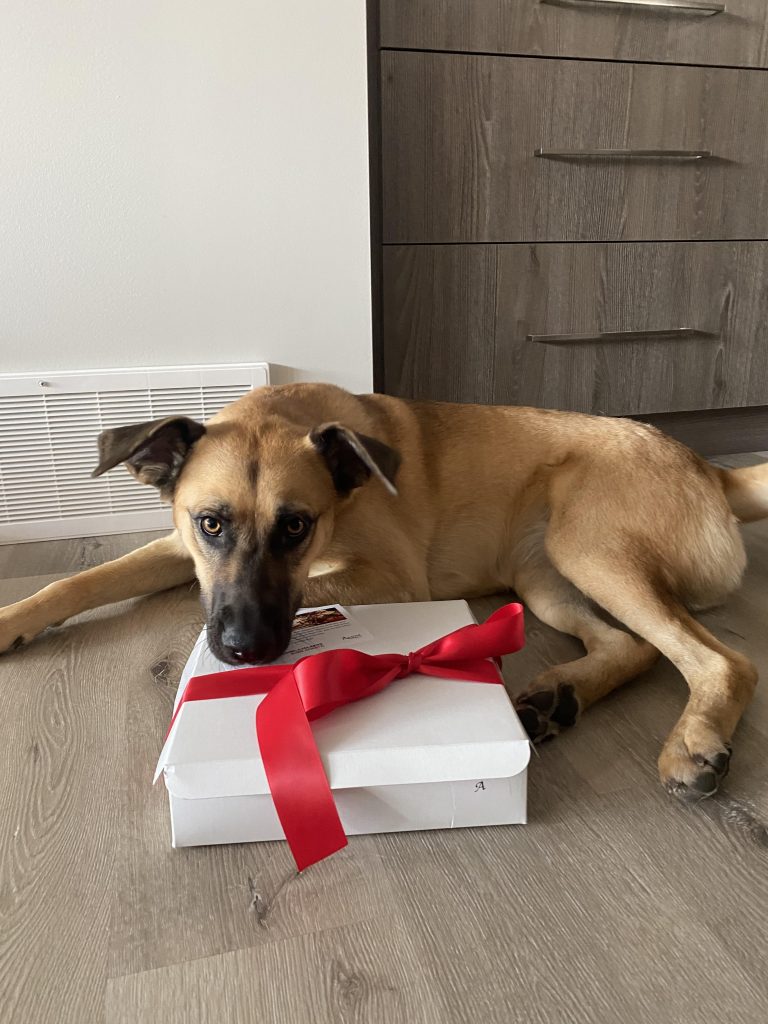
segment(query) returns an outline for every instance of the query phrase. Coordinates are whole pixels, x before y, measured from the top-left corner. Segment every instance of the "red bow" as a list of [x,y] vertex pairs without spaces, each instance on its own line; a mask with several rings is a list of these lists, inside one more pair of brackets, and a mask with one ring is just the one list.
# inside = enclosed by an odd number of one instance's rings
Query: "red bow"
[[397,654],[371,655],[348,649],[331,650],[305,657],[292,665],[251,667],[190,678],[171,721],[171,728],[186,701],[267,694],[256,710],[256,734],[275,809],[300,872],[348,844],[308,721],[327,715],[336,708],[378,693],[395,680],[413,673],[485,683],[502,683],[497,669],[490,659],[519,650],[524,642],[522,606],[514,602],[499,609],[480,625],[467,625],[405,656]]

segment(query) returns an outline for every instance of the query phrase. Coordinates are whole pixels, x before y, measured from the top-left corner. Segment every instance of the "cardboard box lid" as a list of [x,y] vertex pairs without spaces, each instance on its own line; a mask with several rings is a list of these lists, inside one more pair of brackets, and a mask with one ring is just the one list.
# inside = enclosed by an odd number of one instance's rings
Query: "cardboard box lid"
[[[339,709],[311,724],[331,789],[490,778],[512,777],[527,767],[531,745],[503,686],[416,675],[395,682],[378,694]],[[269,791],[255,733],[255,710],[263,695],[185,702],[161,754],[155,778],[163,771],[167,788],[175,797],[198,798],[264,794]],[[407,653],[475,620],[464,600],[402,604],[355,606],[348,609],[356,621],[373,636],[353,647],[371,654],[394,652]],[[177,702],[189,677],[230,668],[213,658],[202,633],[182,674]]]

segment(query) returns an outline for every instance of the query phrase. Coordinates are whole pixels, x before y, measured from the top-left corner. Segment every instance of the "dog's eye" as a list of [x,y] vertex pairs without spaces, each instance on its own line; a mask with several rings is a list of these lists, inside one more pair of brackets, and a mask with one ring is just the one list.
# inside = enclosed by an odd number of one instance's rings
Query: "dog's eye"
[[293,540],[298,540],[306,534],[308,526],[307,522],[301,516],[293,515],[284,519],[283,523],[283,527],[288,537]]
[[221,535],[223,527],[220,520],[212,516],[203,516],[200,521],[200,527],[203,533],[211,537],[217,537]]

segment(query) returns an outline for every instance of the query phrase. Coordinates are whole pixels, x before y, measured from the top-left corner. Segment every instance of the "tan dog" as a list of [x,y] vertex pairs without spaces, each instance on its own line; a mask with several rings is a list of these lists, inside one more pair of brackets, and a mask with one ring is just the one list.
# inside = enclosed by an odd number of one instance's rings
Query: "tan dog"
[[728,766],[731,735],[754,689],[757,673],[748,659],[717,641],[688,611],[717,604],[738,585],[746,562],[737,522],[768,516],[768,466],[734,471],[718,470],[654,429],[633,422],[530,409],[409,402],[379,395],[355,396],[329,385],[296,385],[258,389],[219,413],[205,426],[181,417],[108,431],[100,437],[99,475],[123,461],[140,480],[153,484],[172,502],[176,531],[124,557],[54,584],[0,612],[0,650],[16,647],[47,627],[93,607],[199,579],[212,649],[226,661],[265,661],[280,655],[288,643],[293,613],[299,604],[370,603],[468,597],[514,589],[541,620],[583,641],[586,656],[542,673],[516,702],[524,724],[535,740],[572,724],[581,710],[649,667],[661,651],[681,670],[690,688],[690,701],[659,756],[660,777],[670,791],[695,800],[714,791]]

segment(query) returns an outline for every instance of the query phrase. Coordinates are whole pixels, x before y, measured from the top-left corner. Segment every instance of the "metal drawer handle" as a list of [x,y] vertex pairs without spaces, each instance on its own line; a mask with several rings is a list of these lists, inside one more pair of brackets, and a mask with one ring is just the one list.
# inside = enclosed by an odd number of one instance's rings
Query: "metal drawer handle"
[[534,152],[534,157],[547,159],[562,160],[631,160],[635,159],[648,160],[696,161],[712,158],[713,153],[709,150],[659,150],[617,149],[573,150],[546,150],[538,147]]
[[726,3],[713,3],[702,0],[540,0],[541,3],[557,6],[566,6],[577,7],[583,5],[615,7],[625,7],[639,9],[648,8],[663,9],[673,13],[695,14],[703,16],[712,16],[726,11]]
[[697,335],[702,335],[706,333],[687,326],[665,330],[629,331],[557,334],[527,334],[527,341],[544,344],[557,344],[561,343],[642,340],[664,338],[688,338]]

